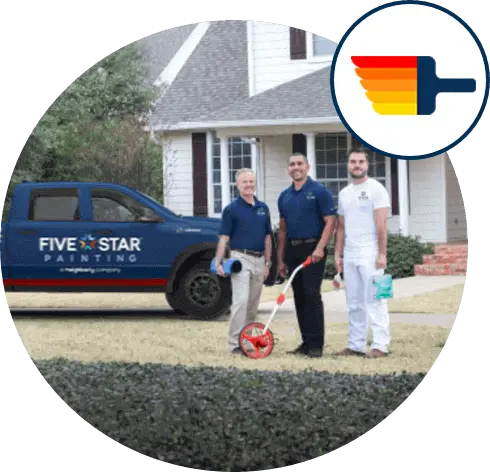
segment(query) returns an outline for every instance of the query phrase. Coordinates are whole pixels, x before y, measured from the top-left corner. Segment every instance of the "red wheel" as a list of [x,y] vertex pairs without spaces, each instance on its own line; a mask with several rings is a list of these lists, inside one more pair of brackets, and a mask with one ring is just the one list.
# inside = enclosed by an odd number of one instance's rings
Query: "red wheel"
[[263,333],[265,325],[256,321],[245,326],[240,333],[239,342],[240,348],[244,354],[253,359],[266,358],[273,350],[274,341],[272,332],[268,329],[264,335]]

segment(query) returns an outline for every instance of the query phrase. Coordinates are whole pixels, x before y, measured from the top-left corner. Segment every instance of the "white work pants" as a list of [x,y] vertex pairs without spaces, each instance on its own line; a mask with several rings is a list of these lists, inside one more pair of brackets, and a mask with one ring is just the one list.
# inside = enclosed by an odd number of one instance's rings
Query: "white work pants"
[[231,258],[239,260],[242,265],[242,269],[239,273],[231,275],[232,291],[232,301],[228,343],[230,351],[239,346],[239,335],[243,327],[256,319],[259,304],[264,281],[265,260],[264,256],[260,257],[256,257],[231,250]]
[[360,257],[353,254],[344,254],[344,283],[349,314],[348,325],[348,347],[356,351],[366,353],[367,347],[368,327],[372,328],[373,341],[371,347],[387,353],[390,340],[390,334],[389,317],[386,300],[375,300],[373,296],[372,280],[376,273],[380,274],[385,271],[377,271],[375,264],[376,260],[376,253],[369,257]]

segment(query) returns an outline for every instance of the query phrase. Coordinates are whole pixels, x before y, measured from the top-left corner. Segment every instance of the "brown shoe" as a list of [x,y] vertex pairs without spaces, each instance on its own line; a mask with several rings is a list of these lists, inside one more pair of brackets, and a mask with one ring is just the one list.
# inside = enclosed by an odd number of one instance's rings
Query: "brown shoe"
[[378,349],[372,349],[370,353],[367,356],[370,358],[378,358],[387,356],[387,353],[384,352]]
[[353,350],[349,348],[346,348],[334,354],[337,356],[356,356],[365,357],[366,355],[365,353]]

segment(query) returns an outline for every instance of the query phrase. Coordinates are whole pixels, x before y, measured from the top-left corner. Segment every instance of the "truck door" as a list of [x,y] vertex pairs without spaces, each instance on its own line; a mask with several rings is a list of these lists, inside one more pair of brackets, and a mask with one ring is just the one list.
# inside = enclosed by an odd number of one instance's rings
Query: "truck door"
[[60,286],[60,278],[65,286],[73,285],[73,280],[83,275],[68,272],[64,270],[71,265],[76,265],[75,256],[85,232],[84,224],[80,219],[80,196],[79,189],[67,187],[57,188],[41,187],[32,189],[25,203],[27,207],[27,214],[21,218],[14,218],[9,223],[7,232],[8,250],[9,276],[8,284],[15,288],[17,286],[47,288]]
[[129,289],[143,287],[163,290],[176,252],[171,247],[170,241],[176,241],[175,223],[166,221],[138,198],[122,190],[106,187],[93,187],[90,191],[91,220],[86,249],[86,253],[94,252],[92,265],[100,277],[106,277],[114,279]]

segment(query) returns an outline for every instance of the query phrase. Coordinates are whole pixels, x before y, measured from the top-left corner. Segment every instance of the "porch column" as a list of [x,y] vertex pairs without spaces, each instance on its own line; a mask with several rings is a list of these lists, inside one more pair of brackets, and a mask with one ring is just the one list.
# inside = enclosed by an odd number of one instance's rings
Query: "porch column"
[[229,166],[228,143],[228,137],[220,137],[220,160],[221,182],[222,210],[231,202],[230,189]]
[[316,164],[315,141],[315,133],[305,133],[306,139],[307,158],[309,162],[310,168],[309,174],[312,179],[316,180]]
[[396,159],[398,168],[398,187],[399,209],[399,219],[400,231],[403,236],[407,236],[410,234],[409,221],[408,204],[409,200],[408,185],[407,162],[405,159]]

